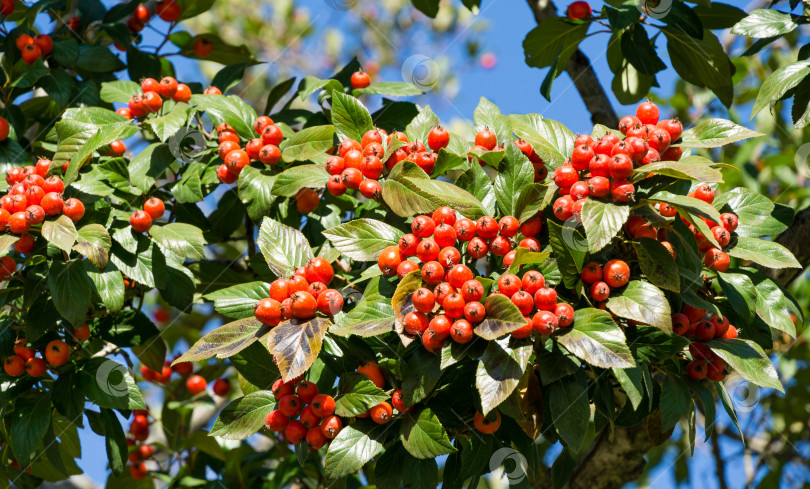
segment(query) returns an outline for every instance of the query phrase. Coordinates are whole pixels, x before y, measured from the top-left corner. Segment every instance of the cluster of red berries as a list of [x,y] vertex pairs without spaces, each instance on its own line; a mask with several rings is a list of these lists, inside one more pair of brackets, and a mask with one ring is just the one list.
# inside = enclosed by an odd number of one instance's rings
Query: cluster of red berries
[[[128,459],[131,464],[129,468],[130,474],[132,478],[137,480],[142,479],[147,476],[148,470],[145,465],[144,461],[149,459],[154,456],[155,448],[149,444],[142,444],[138,445],[135,439],[131,438],[127,438],[127,443],[131,450],[128,456]],[[138,412],[142,412],[140,409]]]
[[326,171],[331,175],[327,183],[327,190],[333,195],[337,196],[342,195],[349,189],[357,189],[364,197],[377,199],[380,195],[382,188],[378,180],[386,169],[390,171],[396,164],[405,159],[410,154],[408,148],[423,152],[425,148],[421,143],[406,146],[398,149],[389,157],[385,163],[380,159],[384,157],[385,151],[382,144],[383,139],[386,138],[389,146],[394,138],[408,144],[408,136],[401,132],[395,132],[390,135],[383,129],[374,129],[366,132],[362,137],[360,143],[351,138],[342,140],[337,147],[338,154],[327,157],[325,164]]
[[137,210],[131,213],[130,222],[132,228],[135,232],[142,233],[148,231],[151,227],[154,221],[162,217],[165,211],[165,205],[163,201],[155,197],[151,197],[144,203],[143,210]]
[[[66,364],[70,356],[70,347],[63,340],[53,340],[48,343],[43,353],[45,360],[36,356],[37,352],[34,348],[26,347],[26,339],[22,338],[15,341],[14,354],[7,357],[4,362],[4,370],[9,376],[16,377],[20,376],[26,373],[32,377],[40,377],[46,372],[47,366],[45,361],[53,367],[57,367]],[[74,336],[86,334],[89,336],[89,330],[86,325],[79,330],[74,330]]]
[[715,339],[733,339],[738,337],[738,330],[730,324],[728,318],[718,315],[710,314],[703,309],[684,304],[681,312],[672,315],[673,332],[680,335],[691,337],[695,339],[689,346],[689,351],[694,359],[687,365],[686,373],[693,379],[698,381],[707,378],[712,381],[718,382],[724,380],[729,372],[728,364],[703,343]]
[[[64,184],[61,178],[55,175],[47,176],[52,161],[41,158],[36,164],[23,167],[13,167],[6,172],[6,181],[10,187],[7,195],[0,197],[0,232],[8,230],[21,236],[15,244],[17,251],[23,254],[29,254],[33,249],[35,238],[28,233],[31,227],[39,225],[49,216],[65,215],[75,222],[79,221],[85,213],[84,205],[76,198],[63,199]],[[2,264],[4,270],[13,264],[3,259]]]
[[[423,283],[434,288],[421,287],[412,294],[413,310],[403,318],[405,333],[420,337],[427,351],[437,352],[449,337],[458,343],[467,343],[473,339],[473,325],[485,320],[486,310],[482,302],[485,290],[481,282],[475,279],[471,268],[461,262],[463,253],[455,246],[458,241],[467,242],[465,253],[475,261],[491,253],[503,257],[504,266],[509,266],[514,259],[513,241],[520,231],[523,237],[517,246],[536,252],[541,249],[536,237],[542,229],[542,217],[538,215],[521,225],[514,216],[504,216],[498,221],[487,215],[475,221],[465,218],[457,218],[452,208],[444,206],[436,210],[432,216],[423,215],[415,217],[411,224],[412,234],[404,234],[397,245],[384,249],[378,259],[378,265],[385,276],[398,275],[400,279],[419,269]],[[552,288],[546,287],[543,275],[534,270],[525,272],[522,279],[511,273],[502,274],[497,283],[498,291],[492,294],[506,295],[526,318],[526,325],[511,334],[517,338],[526,338],[534,331],[543,334],[550,334],[559,327],[566,327],[572,325],[574,310],[568,303],[557,303],[557,292]],[[416,261],[408,259],[415,256],[422,263],[421,267]]]
[[266,416],[265,425],[268,430],[282,433],[283,438],[290,444],[295,444],[305,442],[311,450],[317,450],[323,447],[343,429],[343,422],[340,417],[334,415],[336,404],[334,398],[326,394],[320,394],[317,386],[313,383],[299,378],[286,383],[279,379],[272,385],[272,391],[278,402],[277,408]]
[[180,83],[173,77],[168,76],[161,79],[159,83],[155,78],[146,78],[142,80],[140,85],[142,93],[134,95],[128,102],[128,107],[119,108],[116,112],[120,115],[128,119],[144,117],[151,113],[158,112],[163,105],[163,98],[170,99],[176,102],[188,102],[191,97],[191,90],[186,84]]
[[287,319],[311,319],[318,312],[330,317],[342,310],[344,301],[340,292],[327,287],[335,275],[331,265],[326,259],[319,257],[314,257],[306,265],[295,270],[294,274],[290,279],[280,278],[272,282],[269,288],[269,297],[262,299],[256,303],[254,310],[255,317],[263,324],[270,326],[274,326]]
[[636,116],[627,116],[621,119],[619,129],[626,139],[621,139],[615,133],[609,132],[596,140],[587,135],[578,135],[571,157],[554,171],[553,180],[558,187],[560,196],[553,204],[554,216],[563,221],[575,216],[579,220],[582,208],[587,198],[602,199],[610,197],[616,203],[627,203],[634,199],[635,187],[628,179],[633,175],[634,168],[659,160],[679,160],[683,151],[678,147],[670,147],[671,143],[678,140],[683,130],[681,123],[675,119],[659,120],[659,108],[651,102],[643,102],[637,109]]
[[[180,18],[182,11],[180,5],[174,0],[160,0],[155,7],[155,13],[163,20],[170,23],[176,22]],[[133,13],[127,21],[127,25],[130,31],[137,34],[143,30],[152,17],[152,14],[145,5],[138,5]]]
[[218,155],[224,162],[217,169],[217,177],[221,183],[230,184],[235,182],[244,167],[249,165],[251,161],[260,161],[264,164],[270,166],[276,165],[281,159],[281,153],[279,146],[284,138],[282,131],[269,116],[260,116],[254,122],[254,130],[260,137],[249,139],[243,149],[240,143],[240,138],[234,129],[224,122],[217,125],[218,147]]
[[26,33],[22,33],[15,39],[16,46],[20,52],[22,58],[27,64],[31,64],[41,57],[46,56],[52,51],[53,47],[52,39],[46,34],[38,34],[33,37]]
[[590,262],[585,265],[581,273],[581,279],[585,284],[590,286],[589,292],[593,300],[600,304],[607,300],[610,296],[611,290],[623,287],[629,282],[630,274],[630,270],[627,263],[619,259],[615,259],[607,262],[604,267],[596,262]]
[[138,445],[137,442],[143,442],[148,438],[150,431],[150,424],[149,413],[147,409],[142,410],[133,410],[132,414],[133,418],[130,425],[129,432],[131,436],[127,438],[127,442],[128,446],[133,447],[133,451],[129,454],[128,458],[131,464],[129,468],[130,474],[133,479],[142,479],[148,475],[148,470],[145,465],[144,460],[151,458],[154,454],[154,449],[151,445],[145,444]]

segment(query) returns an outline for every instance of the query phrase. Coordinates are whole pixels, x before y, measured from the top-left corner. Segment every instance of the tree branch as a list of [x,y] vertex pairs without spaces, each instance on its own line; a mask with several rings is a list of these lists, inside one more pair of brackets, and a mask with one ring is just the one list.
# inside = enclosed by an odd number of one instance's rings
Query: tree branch
[[[619,120],[606,93],[600,83],[590,63],[589,59],[579,48],[570,58],[565,68],[591,115],[591,121],[595,124],[600,124],[617,129]],[[538,25],[544,20],[550,18],[558,17],[554,4],[549,0],[526,0],[532,10]]]

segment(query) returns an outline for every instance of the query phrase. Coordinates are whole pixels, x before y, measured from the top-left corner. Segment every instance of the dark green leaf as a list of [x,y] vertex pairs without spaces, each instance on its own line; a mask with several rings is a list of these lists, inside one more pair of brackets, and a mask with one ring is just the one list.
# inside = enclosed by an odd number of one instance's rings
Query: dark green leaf
[[383,450],[383,435],[387,429],[387,425],[378,425],[369,420],[361,420],[343,428],[340,432],[330,443],[324,462],[325,475],[330,479],[336,479],[355,472]]
[[704,28],[711,29],[725,29],[730,28],[735,24],[747,16],[746,12],[737,7],[731,5],[715,2],[708,5],[697,5],[692,9],[699,17]]
[[425,408],[418,412],[410,412],[405,414],[400,430],[401,438],[404,447],[410,454],[419,459],[430,459],[453,452],[455,449],[450,441],[444,428],[437,417],[430,408]]
[[344,417],[350,417],[365,413],[374,406],[390,398],[391,397],[379,388],[364,375],[355,373],[346,373],[341,376],[338,386],[338,394],[335,400],[335,414]]
[[576,310],[573,326],[563,329],[564,334],[556,337],[557,341],[573,354],[594,366],[605,368],[628,368],[635,365],[631,352],[627,346],[624,334],[612,319],[609,312],[596,309],[587,308]]
[[225,122],[234,128],[238,135],[246,139],[251,139],[256,136],[253,124],[257,116],[255,110],[251,107],[240,97],[236,95],[222,96],[224,95],[207,95],[193,94],[190,103],[201,111],[205,111],[215,124]]
[[262,222],[259,232],[257,244],[269,267],[276,276],[282,277],[291,276],[297,267],[304,266],[313,256],[311,249],[304,235],[299,231],[272,219],[265,217]]
[[690,389],[683,379],[678,378],[668,375],[664,381],[661,394],[661,429],[662,433],[666,433],[672,429],[684,417],[688,416],[694,404]]
[[777,269],[782,268],[803,268],[790,251],[783,246],[775,242],[756,238],[737,236],[733,241],[727,252],[731,256],[745,260],[749,260],[764,266]]
[[152,226],[150,232],[155,241],[160,244],[163,249],[174,253],[185,258],[201,260],[205,258],[204,247],[206,242],[200,229],[189,224],[181,223],[168,223],[170,224]]
[[547,220],[550,244],[566,287],[574,288],[579,279],[579,275],[583,265],[588,247],[585,237],[575,228],[570,227],[570,223],[566,223],[563,227],[555,222]]
[[321,155],[332,146],[335,129],[335,127],[330,125],[309,127],[295,133],[284,141],[282,145],[282,158],[284,162],[301,161],[307,161]]
[[258,391],[233,400],[221,411],[210,431],[210,435],[232,440],[240,440],[252,435],[264,426],[266,416],[275,409],[276,401],[271,391]]
[[90,300],[92,295],[93,285],[81,261],[72,261],[66,264],[55,260],[48,274],[48,285],[55,305],[60,314],[71,324],[77,328],[82,326],[86,321],[86,316],[90,306]]
[[344,255],[354,260],[363,261],[376,261],[380,253],[387,247],[396,245],[403,234],[400,230],[381,221],[363,218],[354,220],[323,231],[323,235]]
[[538,114],[529,114],[525,115],[509,115],[515,135],[530,143],[537,154],[545,163],[553,168],[561,165],[572,152],[574,148],[575,135],[559,122],[545,119]]
[[581,448],[586,434],[589,428],[590,412],[588,390],[588,381],[584,371],[578,370],[575,375],[566,377],[554,382],[548,386],[549,396],[549,405],[554,425],[560,437],[571,450],[576,452]]
[[483,414],[487,414],[504,401],[516,388],[528,363],[532,350],[532,344],[530,340],[515,340],[508,337],[489,342],[478,364],[476,375],[476,387],[480,395]]
[[603,202],[593,199],[587,199],[582,209],[582,221],[585,229],[589,252],[596,252],[605,247],[621,229],[629,216],[630,209],[629,206],[622,206],[610,203]]
[[[657,72],[666,68],[666,66],[657,55],[654,45],[650,42],[645,29],[640,23],[634,23],[633,27],[622,33],[620,40],[622,53],[630,64],[640,73],[647,76],[654,76]],[[668,22],[671,16],[664,17],[664,22]]]
[[672,256],[669,252],[659,241],[648,238],[642,238],[633,243],[633,247],[639,260],[639,264],[645,276],[654,284],[661,288],[675,292],[680,292],[680,277],[675,259]]
[[112,473],[118,475],[123,471],[127,460],[128,449],[125,435],[120,423],[114,412],[109,409],[101,409],[100,413],[100,417],[105,434],[105,443],[109,463]]
[[205,295],[206,299],[214,301],[214,306],[216,311],[226,316],[237,319],[248,318],[254,316],[254,308],[257,302],[262,299],[268,297],[269,284],[259,281],[243,283],[220,289]]
[[526,325],[526,321],[518,308],[510,301],[508,297],[501,295],[492,295],[483,299],[483,304],[486,310],[486,316],[484,320],[474,326],[474,334],[488,340],[494,340],[520,328]]
[[668,26],[661,29],[667,38],[667,47],[673,67],[683,79],[695,85],[708,88],[714,92],[725,106],[730,106],[733,96],[733,88],[731,76],[731,63],[717,37],[710,30],[705,30],[702,39],[697,39],[688,35],[679,29]]
[[657,327],[668,333],[672,332],[671,312],[669,304],[664,293],[653,284],[639,280],[635,280],[630,282],[620,295],[612,295],[607,302],[608,309],[619,317],[630,319]]
[[334,91],[332,98],[331,119],[338,136],[341,139],[351,138],[359,142],[364,134],[368,131],[373,129],[373,123],[370,115],[367,109],[355,98],[338,91]]
[[28,465],[35,453],[37,447],[44,437],[51,423],[52,411],[51,396],[47,393],[43,393],[31,398],[23,397],[16,401],[14,411],[11,416],[10,439],[14,455],[18,463],[24,467]]
[[784,393],[784,389],[772,363],[760,346],[750,340],[735,338],[736,339],[712,340],[706,343],[712,350],[716,354],[728,363],[730,367],[748,381],[761,386],[773,388]]

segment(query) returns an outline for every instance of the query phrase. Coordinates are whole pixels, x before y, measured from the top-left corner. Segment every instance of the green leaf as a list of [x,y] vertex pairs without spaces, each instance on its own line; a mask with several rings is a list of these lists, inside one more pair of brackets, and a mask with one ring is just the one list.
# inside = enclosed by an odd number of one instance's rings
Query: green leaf
[[330,332],[342,336],[352,334],[360,336],[374,336],[392,331],[395,319],[394,311],[391,299],[382,295],[379,290],[380,282],[380,277],[374,277],[367,285],[360,300],[354,308],[339,319],[336,325],[331,328]]
[[245,206],[249,216],[252,220],[257,221],[268,213],[276,197],[273,191],[274,186],[277,176],[267,173],[252,166],[245,166],[239,176],[237,186],[240,199]]
[[102,101],[109,103],[128,103],[131,98],[135,95],[141,93],[140,85],[133,81],[126,80],[122,81],[102,82],[100,90],[100,97]]
[[661,29],[667,38],[667,49],[674,69],[683,79],[697,86],[708,88],[714,92],[725,106],[730,106],[733,98],[733,88],[731,76],[731,63],[717,37],[710,30],[704,30],[702,39],[697,39],[687,34],[680,29],[670,26],[666,26]]
[[[744,274],[732,273],[718,273],[718,280],[720,285],[735,313],[749,323],[753,320],[757,310],[758,292],[750,278]],[[766,314],[770,311],[771,307],[767,307]]]
[[417,166],[411,162],[403,162],[394,167],[383,187],[382,197],[395,213],[403,217],[421,213],[430,213],[440,206],[449,205],[464,216],[475,219],[486,214],[480,201],[466,191],[454,185],[444,181],[431,179]]
[[[640,23],[634,23],[631,28],[623,32],[620,37],[620,44],[622,53],[633,68],[643,75],[648,76],[655,76],[656,73],[666,68],[666,66],[657,55],[654,45],[651,43],[644,26]],[[665,23],[671,19],[669,15],[662,19]]]
[[358,261],[376,261],[384,248],[397,245],[399,240],[403,233],[398,229],[381,221],[363,218],[354,220],[326,230],[322,233],[343,255]]
[[566,445],[573,451],[578,451],[582,446],[590,424],[590,413],[587,378],[583,370],[579,370],[572,376],[567,376],[548,385],[549,406],[555,428]]
[[701,156],[693,155],[684,158],[679,161],[659,161],[650,163],[634,169],[634,173],[647,175],[651,173],[681,179],[710,183],[723,182],[722,173],[718,170],[712,167],[713,163],[709,160]]
[[236,95],[207,95],[193,94],[191,100],[191,104],[201,111],[205,111],[214,124],[218,124],[224,122],[233,127],[239,136],[245,139],[251,139],[256,136],[253,124],[257,116],[255,110],[251,107],[240,97]]
[[394,312],[394,320],[395,328],[402,338],[408,338],[401,334],[404,330],[404,317],[409,313],[415,311],[413,304],[412,297],[413,293],[422,286],[422,279],[420,270],[415,270],[402,278],[397,286],[390,303]]
[[225,93],[240,83],[244,77],[245,70],[248,65],[245,61],[228,65],[219,70],[211,81],[211,85],[220,89],[222,93]]
[[633,247],[639,260],[639,264],[644,274],[651,282],[659,287],[676,292],[680,292],[680,276],[677,265],[675,260],[669,252],[659,241],[648,238],[642,238],[633,243]]
[[72,249],[87,257],[98,269],[105,269],[109,260],[109,252],[112,244],[110,236],[105,227],[100,224],[87,224],[77,231],[76,243]]
[[142,396],[134,379],[125,366],[107,358],[91,358],[85,364],[79,375],[80,391],[92,402],[103,408],[124,410],[141,409],[146,409]]
[[435,18],[438,13],[439,9],[439,0],[413,0],[413,4],[415,8],[426,15],[431,18]]
[[639,280],[635,280],[630,282],[620,295],[614,295],[609,298],[607,304],[608,309],[619,317],[630,319],[657,327],[668,333],[672,333],[671,312],[669,304],[664,293],[653,284]]
[[175,159],[167,144],[153,143],[145,148],[130,161],[128,168],[130,180],[138,189],[145,193],[149,191],[156,179],[160,177]]
[[645,390],[642,377],[642,370],[638,367],[622,369],[613,367],[612,372],[627,395],[634,410],[638,408],[645,395]]
[[796,334],[795,326],[789,313],[791,310],[800,317],[802,316],[801,310],[795,302],[790,299],[788,293],[777,283],[767,277],[760,271],[755,272],[747,271],[747,275],[751,278],[756,294],[756,310],[757,316],[774,329],[784,332],[795,338]]
[[162,142],[165,142],[177,134],[180,129],[185,126],[189,116],[190,106],[182,102],[176,104],[171,111],[164,115],[157,117],[145,120],[144,124],[151,129]]
[[551,17],[544,20],[527,34],[523,42],[523,46],[526,64],[532,67],[541,68],[552,66],[558,53],[560,66],[565,66],[570,58],[577,49],[580,43],[585,37],[590,23],[571,23],[555,17]]
[[474,326],[474,334],[488,340],[494,340],[526,325],[526,321],[518,308],[506,296],[500,295],[496,296],[488,296],[482,302],[486,311],[486,316],[484,320]]
[[517,274],[522,265],[537,265],[546,263],[550,256],[550,252],[532,252],[527,248],[518,247],[516,251],[512,264],[509,266],[508,273]]
[[373,123],[370,114],[360,101],[353,97],[336,90],[332,96],[331,119],[338,136],[341,139],[351,138],[359,142],[364,134],[368,131],[373,129]]
[[[703,35],[703,26],[700,18],[693,9],[681,2],[673,2],[667,14],[659,18],[661,21],[675,29],[681,30],[686,34],[697,39],[702,39]],[[642,27],[639,22],[636,26]]]
[[767,38],[781,36],[790,32],[797,28],[798,24],[793,20],[793,16],[788,13],[784,13],[771,9],[756,9],[751,12],[732,27],[731,33],[734,34],[757,38]]
[[476,374],[476,386],[481,399],[482,414],[487,414],[509,397],[516,388],[529,360],[532,350],[532,340],[516,340],[509,337],[505,337],[498,340],[490,341],[478,363]]
[[613,320],[608,312],[591,308],[576,310],[573,326],[564,330],[564,334],[556,337],[557,342],[565,346],[567,350],[581,359],[595,366],[605,368],[629,368],[635,365],[632,355],[626,344],[626,340],[623,332]]
[[100,409],[100,416],[101,422],[104,429],[106,450],[110,467],[113,474],[118,475],[123,471],[127,458],[128,447],[123,429],[120,422],[113,411],[109,409]]
[[481,97],[479,103],[474,112],[475,130],[476,133],[487,127],[496,134],[497,140],[506,146],[515,146],[507,144],[512,141],[512,132],[510,120],[507,116],[503,115],[498,107],[484,97]]
[[246,348],[263,336],[269,329],[254,318],[248,318],[231,322],[208,333],[193,344],[188,351],[174,361],[173,364],[198,361],[213,357],[226,358],[235,354]]
[[401,96],[408,96],[421,95],[425,92],[418,87],[410,83],[404,82],[377,82],[371,84],[365,88],[353,90],[353,94],[358,95],[362,94],[371,95],[385,95],[394,97]]
[[271,271],[278,277],[285,277],[292,276],[296,268],[303,266],[314,256],[305,236],[299,231],[272,219],[265,217],[262,222],[258,235],[257,244]]
[[681,136],[682,142],[675,145],[694,148],[711,148],[723,146],[742,140],[765,135],[738,125],[728,120],[716,118],[712,118],[704,121],[692,128],[685,130]]
[[716,354],[728,363],[730,367],[748,381],[761,386],[773,388],[784,393],[784,389],[779,379],[776,370],[768,357],[759,345],[750,340],[739,338],[721,340],[712,340],[706,343],[712,350]]
[[633,104],[639,101],[645,97],[655,82],[654,77],[645,75],[637,70],[626,58],[622,57],[619,62],[619,68],[616,72],[611,83],[611,88],[621,104]]
[[78,329],[86,322],[86,316],[90,306],[93,285],[81,261],[73,261],[66,263],[54,261],[48,274],[48,285],[55,305],[60,314],[71,324]]
[[323,165],[317,164],[295,166],[287,169],[277,175],[272,191],[276,195],[290,197],[295,196],[300,189],[305,188],[322,188],[326,186],[329,176]]
[[582,221],[585,229],[589,252],[596,252],[600,250],[610,243],[615,236],[619,232],[629,216],[630,209],[629,206],[620,206],[615,204],[602,202],[594,199],[587,199],[582,209]]
[[519,215],[516,208],[519,196],[522,190],[532,184],[534,179],[534,170],[532,165],[528,159],[520,151],[515,144],[508,144],[506,151],[506,158],[504,168],[497,174],[494,185],[495,193],[499,208],[502,214],[509,215]]
[[214,307],[217,312],[226,316],[237,319],[249,318],[254,316],[254,308],[257,302],[264,298],[268,297],[269,284],[259,281],[253,282],[241,283],[212,292],[204,295],[206,299],[214,301]]
[[649,201],[669,203],[682,213],[686,213],[693,215],[705,217],[715,222],[720,222],[720,215],[715,208],[705,202],[693,197],[678,195],[665,191],[661,191],[649,197]]
[[74,67],[92,73],[102,73],[121,70],[125,67],[124,63],[106,47],[101,45],[93,45],[83,44],[79,46],[79,52]]
[[220,413],[211,429],[209,435],[231,440],[241,440],[254,434],[265,426],[265,419],[270,412],[274,410],[277,402],[271,391],[257,391],[231,401]]
[[49,393],[42,393],[36,396],[28,398],[22,397],[15,402],[15,409],[11,416],[10,437],[14,455],[18,463],[23,467],[28,465],[36,451],[37,447],[44,437],[51,423],[52,411],[51,397]]
[[333,91],[343,91],[343,86],[339,81],[332,79],[321,80],[313,76],[306,76],[300,82],[297,89],[300,98],[303,102],[311,95],[317,91],[324,89],[331,93]]
[[781,67],[768,76],[760,88],[753,106],[751,116],[752,119],[757,114],[766,107],[782,99],[788,91],[794,88],[810,74],[810,61],[800,61]]
[[438,486],[439,472],[435,459],[417,459],[404,449],[401,442],[396,442],[387,448],[383,454],[378,457],[374,469],[375,486],[380,489],[399,489],[404,486],[410,489],[434,489]]
[[288,382],[292,379],[306,373],[318,356],[328,327],[331,323],[327,318],[316,317],[308,320],[299,320],[295,319],[286,321],[273,328],[266,336],[262,338],[262,342],[274,356],[277,365],[284,381]]
[[735,24],[747,16],[746,12],[737,7],[722,3],[712,2],[711,4],[705,5],[697,5],[693,8],[694,12],[698,15],[703,26],[708,29],[725,29],[730,28]]
[[749,260],[764,266],[777,269],[784,268],[803,268],[802,266],[788,249],[776,242],[757,238],[738,236],[734,240],[727,252],[731,256],[745,260]]
[[389,395],[379,388],[364,375],[355,373],[346,373],[341,376],[338,386],[338,394],[335,400],[335,414],[344,417],[350,417],[359,415],[365,413],[374,406],[389,399]]
[[71,120],[62,120],[56,124],[56,131],[59,141],[53,160],[53,166],[58,167],[70,161],[64,180],[66,186],[74,182],[80,169],[96,150],[117,140],[126,138],[137,132],[138,128],[122,117],[115,114],[122,122],[106,124],[100,126]]
[[419,459],[432,459],[436,457],[454,452],[455,449],[450,441],[444,428],[438,418],[431,409],[426,407],[417,413],[411,412],[405,414],[400,429],[401,439],[404,447],[410,454]]
[[[181,36],[181,32],[176,32],[170,36],[171,42],[181,48],[179,54],[187,58],[211,61],[225,65],[230,65],[236,63],[258,64],[250,50],[246,45],[234,45],[227,42],[212,32],[210,31],[203,34],[197,35],[192,37],[188,36]],[[196,42],[199,38],[203,38],[210,42],[212,46],[212,50],[207,56],[203,57],[198,56],[193,49]]]
[[154,239],[159,243],[164,250],[172,252],[180,256],[191,259],[203,260],[205,258],[204,247],[206,243],[205,239],[201,230],[195,226],[184,223],[171,223],[163,225],[154,226],[150,229],[150,233]]
[[538,114],[518,115],[514,114],[509,116],[515,134],[522,139],[530,143],[537,154],[544,162],[552,168],[562,165],[574,149],[575,136],[572,132],[559,122],[545,119]]
[[121,272],[116,268],[114,264],[108,264],[107,269],[100,272],[92,262],[88,261],[83,264],[85,264],[86,273],[93,283],[95,291],[101,299],[106,308],[111,312],[117,312],[123,308],[125,297],[125,288]]
[[78,233],[72,220],[66,216],[63,215],[53,221],[47,220],[42,223],[42,236],[50,243],[69,254],[78,236]]
[[459,176],[455,183],[459,187],[464,189],[480,201],[488,216],[495,214],[496,197],[493,185],[486,173],[480,165],[474,164],[465,172]]
[[557,262],[558,267],[567,288],[574,288],[579,278],[580,272],[584,263],[588,246],[585,237],[580,233],[578,229],[571,227],[571,223],[567,223],[563,226],[553,221],[547,220],[550,245]]
[[438,117],[433,113],[429,105],[426,105],[412,121],[407,126],[405,131],[410,141],[419,141],[426,143],[430,131],[434,128],[438,126],[440,122]]
[[379,425],[369,420],[360,420],[343,428],[330,443],[324,461],[324,468],[327,478],[334,480],[355,472],[383,450],[383,436],[388,427],[384,425]]
[[683,418],[689,415],[694,403],[689,387],[684,380],[669,375],[665,378],[661,393],[661,432],[666,433],[673,429],[678,422]]
[[309,127],[295,133],[283,142],[282,147],[282,158],[284,162],[301,161],[306,161],[314,158],[326,152],[332,145],[335,129],[333,125],[317,126]]
[[522,188],[519,193],[515,205],[515,216],[521,224],[529,220],[540,212],[550,203],[548,197],[550,187],[539,183],[532,183]]
[[739,226],[735,231],[737,235],[754,237],[778,234],[788,228],[783,222],[773,217],[775,213],[775,206],[772,200],[765,196],[747,188],[739,187],[716,196],[713,204],[715,208],[722,212],[726,206],[738,216]]

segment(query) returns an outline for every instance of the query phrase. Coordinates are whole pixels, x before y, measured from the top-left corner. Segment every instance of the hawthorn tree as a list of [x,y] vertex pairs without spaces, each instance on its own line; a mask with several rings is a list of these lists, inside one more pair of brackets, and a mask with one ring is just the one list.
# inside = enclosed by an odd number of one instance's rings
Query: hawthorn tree
[[[774,270],[801,270],[803,264],[772,235],[792,232],[793,210],[747,188],[718,189],[735,170],[711,157],[724,146],[765,136],[723,118],[668,120],[669,109],[646,101],[627,117],[616,117],[599,85],[576,83],[597,123],[590,135],[575,135],[561,123],[533,114],[504,114],[484,97],[474,112],[474,134],[450,134],[429,107],[390,99],[372,114],[364,99],[421,95],[419,88],[404,82],[370,81],[355,59],[325,80],[307,76],[290,95],[312,102],[311,111],[281,103],[296,83],[285,81],[271,89],[260,112],[231,91],[254,56],[212,34],[192,35],[177,26],[214,3],[164,0],[152,6],[133,1],[110,8],[80,1],[76,13],[43,2],[30,6],[6,2],[0,154],[7,177],[0,215],[3,286],[2,473],[10,485],[33,486],[78,474],[78,429],[86,427],[105,438],[111,486],[152,487],[155,479],[174,486],[198,486],[211,479],[227,484],[429,486],[470,486],[511,459],[510,484],[540,487],[617,487],[641,475],[645,453],[666,442],[681,423],[686,445],[694,447],[699,416],[709,440],[719,403],[736,423],[737,417],[723,382],[730,373],[779,392],[785,389],[768,355],[774,334],[796,338],[801,309]],[[677,2],[673,17],[639,17],[637,8],[609,7],[596,19],[578,2],[563,21],[548,7],[531,6],[540,24],[523,45],[533,66],[550,67],[543,93],[563,67],[576,79],[596,75],[576,46],[592,22],[608,23],[615,36],[638,41],[646,18],[661,19],[676,71],[679,46],[713,46],[711,28],[732,27],[742,35],[777,37],[750,26],[774,23],[773,14],[753,13],[734,20]],[[175,79],[170,57],[177,55],[226,62],[208,86]],[[710,61],[712,81],[681,73],[685,80],[709,89],[730,104],[723,49]],[[644,42],[621,43],[619,80],[655,76],[637,65]],[[557,28],[567,39],[548,64],[531,53]],[[137,34],[161,18],[165,41],[154,49],[142,45]],[[33,30],[38,14],[66,20],[47,36]],[[176,310],[149,318],[143,307],[156,299]],[[141,387],[160,388],[159,405],[145,405]],[[759,106],[790,94],[790,88],[764,92]],[[213,311],[228,324],[200,334]],[[435,16],[437,2],[415,2],[424,13]],[[708,28],[693,33],[695,17]],[[116,79],[125,68],[131,81]]]

